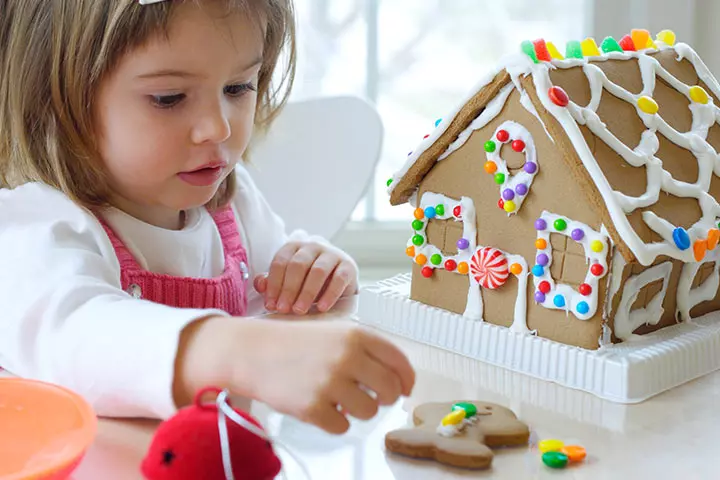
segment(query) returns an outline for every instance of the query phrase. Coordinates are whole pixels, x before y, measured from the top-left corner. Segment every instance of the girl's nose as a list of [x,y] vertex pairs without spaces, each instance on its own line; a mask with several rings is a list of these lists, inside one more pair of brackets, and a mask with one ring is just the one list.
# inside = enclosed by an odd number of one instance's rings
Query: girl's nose
[[194,144],[213,143],[222,143],[230,137],[231,133],[230,121],[221,104],[217,104],[203,111],[203,115],[194,123],[192,134],[192,140]]

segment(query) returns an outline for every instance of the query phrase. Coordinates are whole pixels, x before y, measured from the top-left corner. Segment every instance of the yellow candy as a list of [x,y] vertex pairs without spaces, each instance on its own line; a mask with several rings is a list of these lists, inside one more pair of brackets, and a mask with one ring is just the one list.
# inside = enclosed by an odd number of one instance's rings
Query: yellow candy
[[601,54],[595,41],[593,38],[587,38],[581,42],[581,48],[583,56],[588,57],[596,56],[600,56]]
[[456,425],[460,424],[464,420],[466,416],[466,412],[462,409],[458,409],[447,415],[443,418],[441,422],[443,426]]
[[638,106],[640,110],[647,114],[653,115],[658,113],[659,107],[656,101],[652,98],[647,96],[643,96],[638,99]]
[[709,101],[709,96],[705,90],[705,89],[699,86],[694,86],[690,88],[689,93],[690,97],[694,102],[703,104],[707,104]]
[[592,241],[590,246],[592,251],[598,253],[602,252],[604,250],[604,246],[602,242],[598,240],[594,240],[596,241]]
[[546,45],[552,59],[561,60],[565,59],[564,58],[555,45],[551,42],[547,42]]
[[516,207],[515,203],[512,201],[506,201],[504,204],[504,210],[509,213],[511,213],[515,211]]
[[633,29],[631,32],[631,37],[635,46],[637,50],[641,50],[647,48],[648,42],[650,39],[650,34],[647,30],[639,29]]
[[674,46],[676,41],[676,37],[675,33],[671,30],[663,30],[657,34],[656,40],[665,44],[669,46]]
[[560,451],[564,446],[564,442],[554,439],[550,439],[546,440],[539,441],[538,447],[541,453],[552,452]]
[[648,36],[648,41],[646,47],[644,48],[651,49],[658,49],[657,45],[655,43],[650,36],[649,38]]

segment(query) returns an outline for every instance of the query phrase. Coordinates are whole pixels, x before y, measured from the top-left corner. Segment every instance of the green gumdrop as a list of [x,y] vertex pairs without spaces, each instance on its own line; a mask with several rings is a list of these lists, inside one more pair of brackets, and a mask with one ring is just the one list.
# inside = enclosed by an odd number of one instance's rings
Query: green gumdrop
[[424,243],[424,238],[420,235],[415,235],[412,240],[413,244],[417,246],[422,246]]
[[412,223],[412,228],[417,231],[422,230],[424,223],[420,220],[414,220]]
[[453,404],[452,409],[453,411],[460,410],[464,410],[466,414],[466,418],[471,418],[477,414],[477,409],[474,404],[463,402]]
[[445,212],[445,206],[441,204],[440,204],[435,207],[437,217],[438,216],[444,216]]
[[487,141],[484,146],[486,152],[491,153],[495,152],[496,148],[496,145],[494,141]]
[[499,173],[495,175],[495,182],[500,185],[502,185],[505,181],[505,174]]
[[393,180],[392,178],[391,178],[387,180],[386,185],[386,186],[390,187],[389,186],[392,184]]
[[573,58],[582,59],[584,58],[582,50],[581,42],[577,41],[569,41],[566,45],[566,53],[565,58]]
[[609,36],[604,39],[601,45],[601,49],[604,53],[617,52],[623,52],[622,48],[619,44],[614,38]]
[[542,459],[543,463],[549,467],[559,469],[565,468],[567,465],[569,460],[567,455],[560,452],[553,451],[551,452],[547,452],[542,455]]
[[557,219],[556,221],[555,219],[554,225],[555,229],[559,231],[564,231],[567,227],[567,223],[565,220],[561,219]]
[[435,255],[432,255],[430,260],[433,265],[440,265],[441,262],[442,264],[442,256],[438,254],[433,254]]
[[535,51],[535,47],[531,41],[527,40],[526,40],[521,43],[521,47],[522,51],[526,54],[532,59],[535,64],[539,63],[536,52]]

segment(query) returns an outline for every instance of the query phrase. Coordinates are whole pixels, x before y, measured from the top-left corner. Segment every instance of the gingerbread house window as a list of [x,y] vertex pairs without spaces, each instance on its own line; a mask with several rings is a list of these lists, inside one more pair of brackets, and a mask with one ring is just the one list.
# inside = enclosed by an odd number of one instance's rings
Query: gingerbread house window
[[457,253],[458,249],[457,243],[463,235],[463,223],[451,219],[449,220],[432,220],[428,222],[426,233],[428,243],[437,247],[445,255],[453,255]]
[[558,234],[551,234],[552,258],[552,263],[550,269],[551,276],[557,282],[576,287],[584,282],[588,268],[584,249],[581,245],[566,236]]
[[646,285],[639,291],[638,296],[631,308],[631,311],[647,308],[655,297],[657,295],[662,291],[663,287],[663,280],[657,280],[653,282]]

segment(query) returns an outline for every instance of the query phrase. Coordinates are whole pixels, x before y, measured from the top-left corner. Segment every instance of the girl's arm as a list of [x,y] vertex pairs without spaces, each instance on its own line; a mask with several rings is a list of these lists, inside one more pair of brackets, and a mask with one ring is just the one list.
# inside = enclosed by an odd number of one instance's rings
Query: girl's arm
[[0,190],[0,366],[14,374],[64,385],[84,396],[101,416],[166,417],[174,413],[173,380],[179,337],[185,326],[201,318],[226,315],[221,311],[205,311],[176,309],[133,298],[121,289],[119,267],[112,245],[96,218],[52,188],[38,184],[29,184],[12,191]]

